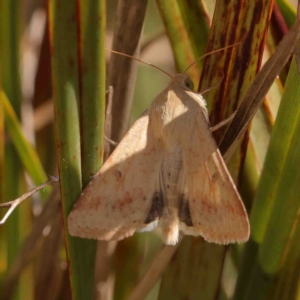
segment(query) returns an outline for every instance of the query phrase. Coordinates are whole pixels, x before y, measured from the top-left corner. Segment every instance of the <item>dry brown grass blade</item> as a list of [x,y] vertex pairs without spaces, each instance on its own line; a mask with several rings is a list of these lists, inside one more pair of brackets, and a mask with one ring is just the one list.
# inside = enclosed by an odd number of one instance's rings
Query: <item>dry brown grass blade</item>
[[[115,142],[119,142],[128,129],[131,105],[134,88],[134,84],[136,73],[136,61],[116,54],[111,54],[108,70],[108,78],[107,83],[109,87],[112,87],[113,93],[108,94],[108,102],[106,115],[105,136]],[[115,23],[113,43],[111,49],[117,51],[134,56],[138,54],[139,50],[139,43],[146,11],[147,4],[148,0],[121,0],[118,2],[117,13]],[[95,282],[108,285],[113,288],[108,282],[109,281],[111,266],[111,259],[114,251],[110,252],[110,243],[102,242],[98,242],[98,250],[97,261],[96,266],[102,266],[96,268]],[[105,147],[105,156],[115,147],[107,144]],[[109,98],[112,94],[112,99]]]
[[153,261],[151,265],[147,271],[144,275],[141,280],[132,293],[128,299],[133,300],[145,299],[148,293],[162,274],[172,257],[178,248],[180,244],[180,242],[173,246],[165,246],[158,254]]
[[44,102],[35,109],[34,114],[34,128],[35,132],[43,130],[44,128],[53,122],[54,118],[54,112],[53,101],[54,100],[50,99]]
[[[108,85],[113,86],[114,92],[112,104],[112,121],[111,128],[106,131],[106,136],[117,142],[120,140],[128,129],[130,112],[134,87],[134,83],[136,74],[136,63],[134,60],[113,54],[110,59],[108,77]],[[117,15],[115,25],[112,49],[132,56],[138,56],[139,48],[139,42],[144,20],[148,0],[122,0],[118,2]]]
[[220,150],[226,161],[231,157],[239,142],[242,138],[255,114],[262,102],[267,92],[277,76],[290,58],[290,56],[298,42],[300,34],[300,19],[298,18],[296,22],[277,47],[275,52],[265,64],[255,78],[236,113],[225,134],[220,144]]
[[113,261],[113,255],[115,251],[117,245],[117,241],[106,242],[102,241],[98,241],[97,254],[97,267],[95,271],[95,300],[102,300],[100,299],[113,300],[113,289],[115,281],[115,274],[113,269],[112,271]]
[[38,245],[40,241],[43,236],[43,231],[46,226],[57,216],[61,217],[61,209],[59,191],[57,185],[53,191],[51,196],[45,205],[41,213],[34,221],[31,232],[24,242],[20,250],[18,255],[14,261],[14,263],[9,272],[4,282],[3,282],[1,299],[6,300],[10,299],[12,296],[20,275],[22,271],[28,264],[32,260],[36,253]]
[[149,36],[144,40],[143,41],[141,45],[141,54],[143,54],[143,52],[147,50],[148,46],[149,47],[165,36],[166,36],[166,32],[164,28],[162,28],[160,29]]
[[59,265],[59,252],[63,246],[63,240],[62,219],[61,214],[56,214],[52,220],[50,232],[47,236],[43,241],[39,255],[38,259],[39,263],[35,283],[35,299],[44,299],[46,300],[57,299],[58,292],[57,287],[60,286],[60,283],[56,281],[58,270],[55,266]]
[[67,267],[63,270],[62,275],[60,272],[61,278],[59,278],[60,285],[58,291],[58,295],[56,299],[71,300],[73,300],[71,293],[70,287],[69,274],[68,268]]
[[[65,262],[61,262],[56,260],[56,264],[52,266],[52,270],[51,275],[47,280],[47,289],[43,294],[41,290],[41,293],[39,297],[37,293],[35,295],[35,299],[51,300],[54,299],[65,299],[63,300],[71,299],[70,285],[68,279],[68,274],[67,263]],[[68,298],[60,295],[63,293],[64,294],[68,293],[70,295]]]
[[57,177],[53,176],[48,176],[49,179],[44,183],[34,188],[28,192],[23,194],[20,198],[19,196],[18,198],[8,202],[2,203],[0,204],[0,208],[7,207],[9,207],[8,211],[6,212],[4,216],[0,221],[0,226],[4,224],[10,215],[14,210],[17,206],[29,197],[39,191],[43,189],[49,185],[53,183],[58,182],[59,180]]

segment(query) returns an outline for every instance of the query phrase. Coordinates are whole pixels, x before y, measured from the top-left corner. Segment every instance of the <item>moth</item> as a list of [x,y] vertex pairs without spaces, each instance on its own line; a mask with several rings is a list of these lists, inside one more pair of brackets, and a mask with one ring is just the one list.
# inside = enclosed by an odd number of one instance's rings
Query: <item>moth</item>
[[247,241],[249,237],[249,222],[245,208],[211,133],[205,99],[192,91],[193,84],[186,73],[173,76],[167,88],[158,94],[150,106],[132,126],[114,151],[81,194],[68,217],[68,227],[70,235],[85,238],[104,240],[120,240],[132,235],[137,231],[151,230],[157,228],[165,244],[172,245],[177,244],[181,232],[187,235],[202,236],[206,241],[221,244]]

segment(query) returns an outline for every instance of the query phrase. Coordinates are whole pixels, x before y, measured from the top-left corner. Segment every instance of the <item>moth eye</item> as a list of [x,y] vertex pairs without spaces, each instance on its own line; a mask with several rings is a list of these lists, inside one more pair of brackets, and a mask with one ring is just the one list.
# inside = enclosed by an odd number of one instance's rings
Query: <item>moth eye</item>
[[184,82],[185,86],[191,90],[193,90],[194,86],[193,82],[189,79],[186,79]]

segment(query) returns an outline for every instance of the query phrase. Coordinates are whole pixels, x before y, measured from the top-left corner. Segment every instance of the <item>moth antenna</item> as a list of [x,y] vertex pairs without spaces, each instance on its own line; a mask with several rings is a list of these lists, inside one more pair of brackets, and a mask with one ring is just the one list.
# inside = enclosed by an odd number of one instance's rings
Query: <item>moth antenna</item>
[[174,77],[162,69],[150,63],[148,63],[137,58],[133,56],[119,52],[114,50],[108,49],[106,47],[106,50],[115,54],[116,54],[129,58],[133,59],[139,62],[147,65],[159,70],[171,78],[172,78]]
[[201,94],[201,95],[209,91],[217,86],[223,81],[224,77],[224,73],[222,70],[222,78],[215,84],[210,87],[200,91],[195,94]]
[[211,51],[205,54],[199,58],[187,67],[183,73],[186,73],[188,70],[190,68],[199,61],[207,56],[211,55],[211,54],[219,52],[236,46],[240,44],[242,42],[238,42],[238,43],[233,44],[229,46],[224,47],[216,50]]

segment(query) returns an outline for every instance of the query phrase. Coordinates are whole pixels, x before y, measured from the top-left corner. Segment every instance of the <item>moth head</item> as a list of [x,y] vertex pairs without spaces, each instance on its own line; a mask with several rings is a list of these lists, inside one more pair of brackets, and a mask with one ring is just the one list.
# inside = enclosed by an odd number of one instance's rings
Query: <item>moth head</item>
[[184,74],[177,74],[173,76],[173,81],[176,85],[177,84],[186,90],[188,90],[193,91],[194,85],[190,78],[189,77],[186,73],[182,73]]

